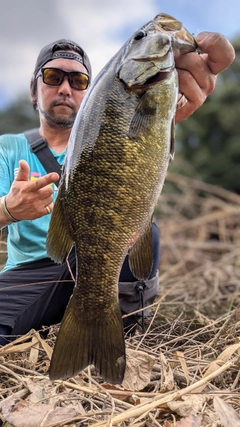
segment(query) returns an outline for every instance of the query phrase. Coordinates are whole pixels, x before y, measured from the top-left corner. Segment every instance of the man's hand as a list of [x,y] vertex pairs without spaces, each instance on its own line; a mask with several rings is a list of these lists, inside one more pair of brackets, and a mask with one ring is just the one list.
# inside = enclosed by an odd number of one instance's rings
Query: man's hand
[[13,217],[19,220],[32,220],[43,216],[53,211],[53,189],[51,184],[59,179],[59,175],[55,172],[51,173],[32,181],[29,181],[29,164],[24,160],[20,160],[19,165],[20,167],[16,178],[13,182],[9,192],[6,198],[6,204],[9,211]]
[[203,32],[196,36],[195,38],[199,48],[202,53],[199,56],[196,52],[192,52],[176,57],[175,60],[179,78],[179,92],[184,94],[188,102],[176,112],[176,123],[186,118],[190,115],[203,104],[209,94],[214,90],[218,73],[222,71],[232,63],[235,57],[235,52],[233,47],[229,41],[221,34],[208,32]]

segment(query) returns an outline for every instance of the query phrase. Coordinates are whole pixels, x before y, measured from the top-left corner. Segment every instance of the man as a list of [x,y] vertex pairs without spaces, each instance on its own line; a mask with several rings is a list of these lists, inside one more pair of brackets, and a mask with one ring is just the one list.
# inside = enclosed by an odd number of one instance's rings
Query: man
[[[60,322],[73,289],[73,281],[67,264],[59,265],[48,259],[45,246],[50,216],[56,199],[57,189],[54,183],[60,178],[56,172],[47,174],[39,159],[30,149],[24,133],[18,135],[5,135],[0,138],[0,178],[1,182],[0,197],[0,229],[8,225],[8,257],[6,265],[0,274],[0,345],[6,344],[8,335],[12,336],[25,333],[32,328],[39,329],[44,325]],[[73,123],[91,79],[91,67],[89,59],[80,46],[73,42],[65,40],[59,40],[43,48],[38,57],[31,82],[31,97],[33,104],[39,113],[40,123],[39,133],[47,142],[50,149],[61,166],[64,161],[66,147]],[[201,33],[196,39],[203,54],[190,53],[175,59],[179,74],[180,92],[184,94],[187,101],[176,113],[176,121],[183,120],[201,105],[214,88],[217,74],[234,60],[234,50],[228,41],[221,35],[212,33]],[[154,285],[158,288],[157,270],[160,254],[158,228],[153,224],[154,265],[150,279],[155,279]],[[120,277],[120,282],[132,282],[135,277],[129,277],[130,272],[126,258]],[[74,275],[75,269],[75,256],[72,250],[68,261]]]

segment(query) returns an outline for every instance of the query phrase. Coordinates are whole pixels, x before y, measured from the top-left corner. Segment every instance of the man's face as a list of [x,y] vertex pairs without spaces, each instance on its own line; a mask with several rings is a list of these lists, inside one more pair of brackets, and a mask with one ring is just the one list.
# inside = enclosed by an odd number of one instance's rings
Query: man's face
[[[71,128],[74,122],[76,115],[87,90],[79,90],[73,89],[70,85],[67,77],[65,75],[63,82],[58,86],[51,86],[44,83],[41,75],[37,81],[37,90],[36,94],[37,100],[37,105],[39,112],[40,120],[46,122],[50,127],[67,128]],[[63,58],[58,58],[46,63],[43,68],[51,67],[61,69],[68,72],[73,71],[81,72],[88,74],[86,69],[82,64],[77,61]]]

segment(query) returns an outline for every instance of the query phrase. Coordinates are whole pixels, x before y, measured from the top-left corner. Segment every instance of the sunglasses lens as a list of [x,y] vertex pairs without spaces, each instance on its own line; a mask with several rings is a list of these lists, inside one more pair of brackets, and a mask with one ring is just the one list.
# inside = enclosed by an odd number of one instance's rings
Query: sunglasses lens
[[67,76],[68,78],[69,83],[72,88],[79,90],[84,90],[88,87],[89,79],[88,75],[85,74],[80,72],[66,72],[60,69],[54,68],[43,68],[42,71],[43,82],[48,85],[54,86],[58,86],[62,84],[64,77]]
[[89,80],[88,75],[82,73],[72,72],[70,73],[69,74],[69,80],[71,87],[76,89],[79,90],[85,90],[88,86],[88,84]]
[[64,77],[64,73],[62,70],[51,68],[46,68],[42,70],[43,72],[43,82],[46,84],[54,86],[59,86],[62,82]]

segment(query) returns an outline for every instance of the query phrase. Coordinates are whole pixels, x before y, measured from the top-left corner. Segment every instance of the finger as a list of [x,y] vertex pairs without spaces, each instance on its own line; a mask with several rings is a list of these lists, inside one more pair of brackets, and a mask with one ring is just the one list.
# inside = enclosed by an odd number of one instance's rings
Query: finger
[[175,120],[175,122],[176,124],[181,121],[185,119],[191,115],[197,109],[194,103],[188,101],[183,107],[176,111]]
[[189,116],[204,103],[207,97],[214,87],[215,85],[214,81],[216,81],[216,76],[212,75],[212,79],[211,83],[206,84],[205,88],[201,88],[198,82],[188,71],[184,70],[178,70],[179,78],[179,92],[184,94],[188,102],[182,107],[176,111],[175,119],[176,123],[184,119]]
[[[180,92],[184,85],[184,95],[187,88],[189,93],[191,89],[192,91],[191,82],[193,80],[195,80],[200,88],[200,89],[204,91],[204,96],[205,94],[209,95],[213,90],[215,86],[216,78],[215,74],[212,73],[207,64],[205,57],[202,56],[195,53],[188,53],[188,54],[180,56],[176,58],[176,66],[179,72],[179,80]],[[180,72],[185,70],[185,74]]]
[[44,214],[47,215],[51,214],[53,210],[54,204],[53,202],[50,203],[44,206]]
[[[55,172],[48,174],[43,177],[39,178],[35,180],[30,183],[31,187],[30,186],[30,191],[38,191],[38,190],[59,180],[59,175]],[[19,163],[19,170],[15,179],[15,181],[29,181],[29,174],[30,168],[28,164],[25,160],[20,160]]]
[[53,198],[54,190],[52,185],[46,185],[46,186],[34,192],[35,191],[31,191],[30,194],[30,199],[32,198],[37,201],[41,201],[43,205],[45,205],[50,204],[53,200]]
[[35,192],[53,183],[54,182],[58,181],[59,177],[59,175],[55,172],[51,173],[50,173],[31,182],[32,186],[31,185],[30,191],[34,191]]
[[19,163],[19,169],[17,175],[15,179],[15,181],[28,181],[29,179],[29,174],[30,168],[28,164],[25,160],[20,160]]
[[206,54],[205,59],[207,64],[210,69],[215,75],[222,71],[230,65],[233,61],[235,57],[235,52],[233,47],[231,43],[222,35],[218,33],[205,32],[201,32],[195,38],[199,48],[202,52]]

